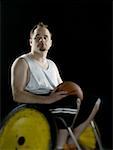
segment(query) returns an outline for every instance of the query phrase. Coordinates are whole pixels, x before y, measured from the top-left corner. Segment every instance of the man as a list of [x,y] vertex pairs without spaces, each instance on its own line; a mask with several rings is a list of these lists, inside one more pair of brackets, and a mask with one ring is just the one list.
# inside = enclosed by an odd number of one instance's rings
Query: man
[[[42,24],[44,23],[39,23],[38,25],[34,26],[30,33],[30,38],[29,42],[31,47],[31,51],[30,52],[19,57],[15,60],[12,66],[11,71],[11,80],[12,92],[14,100],[15,101],[19,103],[24,103],[45,104],[57,104],[57,102],[64,101],[67,96],[68,98],[68,93],[67,91],[63,91],[55,92],[55,88],[61,83],[63,82],[59,74],[57,67],[53,61],[47,58],[47,55],[49,50],[52,45],[52,41],[51,36],[52,36],[46,25]],[[59,131],[57,145],[57,149],[63,149],[64,144],[65,144],[68,133],[66,129],[63,128],[63,129],[59,127]],[[78,126],[74,131],[75,133],[78,137],[81,132],[95,115],[99,107],[100,106],[96,107],[95,108],[95,109],[91,115],[88,119],[85,124],[80,125],[80,128]],[[79,130],[79,128],[80,129],[80,133]]]

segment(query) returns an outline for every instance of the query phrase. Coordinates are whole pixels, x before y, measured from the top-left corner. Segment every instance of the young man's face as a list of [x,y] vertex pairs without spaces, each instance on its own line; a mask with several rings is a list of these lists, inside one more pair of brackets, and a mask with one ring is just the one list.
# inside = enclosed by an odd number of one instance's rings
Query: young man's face
[[34,33],[30,40],[30,45],[33,51],[37,52],[41,52],[48,51],[52,44],[51,36],[49,30],[48,29],[43,27],[39,27],[39,28],[34,30]]

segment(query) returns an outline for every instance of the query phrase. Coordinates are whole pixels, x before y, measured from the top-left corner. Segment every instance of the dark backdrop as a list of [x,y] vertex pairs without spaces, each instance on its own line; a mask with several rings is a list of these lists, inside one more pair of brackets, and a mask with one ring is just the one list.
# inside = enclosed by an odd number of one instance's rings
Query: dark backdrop
[[49,57],[53,59],[57,64],[59,68],[63,80],[70,80],[75,82],[80,85],[84,92],[85,100],[90,99],[92,100],[98,97],[100,97],[102,101],[101,107],[98,113],[95,118],[102,136],[102,140],[103,144],[106,149],[111,149],[112,125],[111,112],[112,96],[112,87],[111,83],[112,79],[112,72],[111,65],[112,61],[111,42],[111,8],[110,4],[104,1],[103,3],[95,2],[80,1],[60,2],[50,2],[38,1],[33,3],[33,1],[13,1],[3,0],[2,3],[2,37],[1,41],[2,45],[1,56],[1,120],[3,120],[7,115],[15,106],[15,105],[12,99],[11,89],[10,82],[10,68],[15,58],[24,53],[28,52],[30,48],[28,40],[29,38],[29,31],[34,25],[40,21],[42,21],[46,24],[48,24],[51,31],[53,35],[53,45],[49,53]]

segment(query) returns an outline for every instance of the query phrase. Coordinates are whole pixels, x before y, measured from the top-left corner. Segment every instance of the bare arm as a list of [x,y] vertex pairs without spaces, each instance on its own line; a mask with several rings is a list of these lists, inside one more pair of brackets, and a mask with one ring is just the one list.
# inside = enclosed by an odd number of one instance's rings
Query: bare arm
[[26,85],[29,80],[29,70],[28,65],[25,61],[24,59],[20,58],[21,59],[17,59],[13,64],[11,70],[11,84],[13,97],[14,101],[21,103],[34,103],[45,104],[49,104],[57,101],[62,99],[63,98],[67,96],[67,92],[62,91],[60,92],[53,92],[48,96],[42,96],[36,95],[32,93],[26,91],[25,88]]

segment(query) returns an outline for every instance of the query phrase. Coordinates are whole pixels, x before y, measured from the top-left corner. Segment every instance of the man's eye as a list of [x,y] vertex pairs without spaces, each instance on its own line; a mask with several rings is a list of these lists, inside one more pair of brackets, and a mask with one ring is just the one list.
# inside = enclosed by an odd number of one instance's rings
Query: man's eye
[[40,37],[36,37],[33,39],[40,39]]

